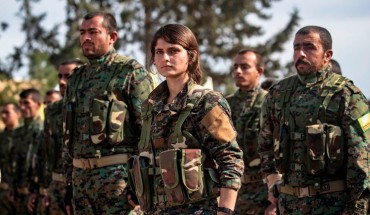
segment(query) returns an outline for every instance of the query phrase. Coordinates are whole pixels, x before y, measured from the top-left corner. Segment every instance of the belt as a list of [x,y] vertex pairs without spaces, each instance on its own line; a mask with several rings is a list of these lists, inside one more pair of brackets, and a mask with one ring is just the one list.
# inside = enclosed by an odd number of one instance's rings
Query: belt
[[63,174],[54,172],[52,172],[52,180],[57,182],[61,182],[65,183],[66,182],[66,178]]
[[25,195],[29,195],[30,193],[28,187],[20,187],[22,188],[17,188],[17,192],[20,194]]
[[121,164],[127,163],[129,156],[129,154],[118,154],[114,155],[106,156],[99,158],[90,158],[86,159],[80,158],[82,159],[73,158],[73,166],[77,168],[84,169],[92,169],[99,168],[112,165]]
[[338,181],[332,181],[323,183],[318,186],[314,186],[312,185],[304,187],[294,187],[287,185],[282,186],[279,188],[279,192],[295,196],[299,198],[307,197],[311,197],[317,195],[328,193],[343,191],[346,189],[346,185],[345,181],[341,180],[336,180]]
[[241,178],[241,182],[245,184],[250,183],[262,182],[264,180],[262,180],[263,178],[261,173],[250,175],[244,173]]
[[8,183],[3,183],[5,182],[1,183],[0,184],[0,189],[5,190],[9,190],[10,187]]

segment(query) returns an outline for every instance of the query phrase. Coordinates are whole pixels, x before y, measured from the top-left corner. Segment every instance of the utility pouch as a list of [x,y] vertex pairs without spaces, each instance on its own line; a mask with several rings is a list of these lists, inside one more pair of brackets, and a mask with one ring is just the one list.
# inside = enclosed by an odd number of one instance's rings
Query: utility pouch
[[111,145],[115,145],[120,143],[123,141],[124,137],[124,131],[123,127],[125,119],[127,109],[127,105],[122,101],[114,100],[112,100],[110,104],[109,110],[108,113],[107,133],[108,137],[108,141]]
[[325,140],[326,142],[325,126],[322,124],[316,124],[312,125],[306,126],[306,133],[307,139],[306,137],[307,151],[307,172],[312,175],[316,175],[322,173],[325,168]]
[[100,143],[107,138],[106,130],[107,114],[109,106],[109,101],[104,100],[96,98],[94,98],[91,105],[90,126],[90,137],[91,141],[95,144],[99,144]]
[[279,128],[278,130],[274,131],[274,149],[275,161],[276,169],[281,173],[286,173],[289,168],[289,166],[288,161],[290,156],[290,152],[289,141],[290,143],[288,126],[286,124],[282,124]]
[[145,211],[148,211],[152,209],[153,197],[153,176],[149,175],[149,158],[140,156],[132,156],[128,162],[129,169],[128,180],[130,186],[134,191],[139,202],[141,209]]
[[164,184],[164,190],[166,194],[168,203],[172,206],[184,204],[186,200],[186,196],[185,191],[181,185],[180,182],[181,177],[180,172],[178,168],[178,152],[181,150],[176,149],[164,151],[159,154],[159,160],[161,172],[162,179]]
[[182,149],[181,151],[182,155],[181,160],[181,170],[183,183],[188,197],[190,201],[195,201],[203,199],[204,185],[202,177],[203,173],[202,168],[202,153],[200,149]]
[[216,198],[220,196],[220,192],[218,176],[215,170],[211,168],[204,168],[203,174],[204,174],[205,185],[206,189],[207,197],[210,198]]
[[68,102],[67,105],[66,118],[65,129],[67,133],[66,134],[69,141],[68,140],[70,147],[73,143],[74,139],[75,119],[75,108],[74,106],[75,104],[71,102]]
[[327,173],[331,174],[335,174],[337,170],[339,170],[343,164],[344,148],[343,149],[344,142],[342,130],[340,127],[333,125],[328,125],[326,126],[327,132],[326,130],[327,135],[326,144],[326,152],[328,160],[326,165],[327,169]]

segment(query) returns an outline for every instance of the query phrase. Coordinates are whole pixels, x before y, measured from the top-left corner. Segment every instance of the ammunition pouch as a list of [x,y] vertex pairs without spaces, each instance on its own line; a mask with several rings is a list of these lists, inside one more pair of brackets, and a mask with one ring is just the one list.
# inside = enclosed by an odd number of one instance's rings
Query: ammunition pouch
[[279,130],[275,131],[274,138],[275,142],[274,143],[274,147],[275,165],[277,170],[281,173],[285,173],[290,170],[289,169],[289,165],[290,147],[290,137],[288,127],[286,124],[282,124],[279,128]]
[[[218,177],[213,168],[203,168],[201,149],[173,149],[160,153],[159,158],[160,170],[156,172],[156,168],[149,167],[149,158],[138,156],[131,157],[129,161],[129,184],[134,189],[142,210],[147,211],[153,208],[153,204],[165,203],[166,206],[174,206],[188,204],[205,200],[211,198],[215,198],[219,196]],[[154,190],[155,185],[152,183],[158,181],[153,179],[155,175],[160,177],[162,179],[164,187],[164,196],[156,194]]]
[[154,187],[153,182],[154,174],[150,174],[150,170],[154,168],[149,167],[149,158],[141,156],[132,156],[128,162],[128,167],[129,171],[128,176],[128,182],[130,186],[135,193],[140,205],[141,209],[145,211],[148,211],[152,209],[153,205]]
[[109,99],[105,99],[94,98],[91,104],[90,129],[90,139],[94,144],[98,144],[107,139],[108,143],[112,145],[118,144],[122,142],[124,138],[124,131],[123,127],[126,114],[127,106],[124,102],[116,100],[107,101]]
[[307,146],[307,169],[308,173],[312,175],[316,175],[321,173],[334,174],[341,168],[343,164],[344,146],[343,136],[341,128],[337,126],[328,124],[316,124],[314,125],[306,126],[307,130],[306,129],[307,136],[306,140]]

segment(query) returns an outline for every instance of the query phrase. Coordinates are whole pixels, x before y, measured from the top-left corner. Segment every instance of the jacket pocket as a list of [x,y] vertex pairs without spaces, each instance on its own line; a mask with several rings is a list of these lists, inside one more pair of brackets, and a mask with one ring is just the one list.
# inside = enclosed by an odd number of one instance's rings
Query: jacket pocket
[[307,139],[306,137],[307,151],[307,170],[309,174],[314,175],[321,173],[325,170],[325,145],[326,135],[324,132],[324,125],[322,124],[316,124],[312,125],[306,126],[306,131]]
[[109,108],[108,117],[108,129],[107,127],[108,142],[113,145],[114,145],[118,144],[122,142],[124,138],[124,124],[127,110],[127,106],[123,101],[113,100],[112,100]]
[[89,129],[90,129],[90,137],[91,141],[95,144],[99,144],[100,143],[107,138],[106,132],[107,114],[109,106],[109,101],[103,100],[96,98],[94,98],[91,105],[91,113]]
[[327,165],[327,172],[330,174],[334,174],[342,167],[343,163],[344,150],[343,145],[344,144],[343,135],[341,128],[337,126],[331,125],[327,125],[327,129],[326,134],[327,132],[326,150],[328,161],[326,167]]
[[202,159],[201,149],[181,149],[182,156],[181,161],[181,168],[183,184],[184,184],[187,195],[190,201],[195,201],[203,199],[204,184],[203,182]]

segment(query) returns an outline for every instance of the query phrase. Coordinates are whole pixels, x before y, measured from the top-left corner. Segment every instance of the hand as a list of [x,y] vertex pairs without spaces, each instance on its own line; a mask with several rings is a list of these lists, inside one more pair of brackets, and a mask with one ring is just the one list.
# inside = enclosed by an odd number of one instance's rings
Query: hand
[[71,205],[67,205],[65,206],[67,213],[67,215],[73,215],[73,209]]
[[265,210],[264,215],[276,215],[277,211],[276,209],[276,205],[271,203]]
[[50,196],[44,196],[42,200],[42,207],[46,209],[47,208],[50,206]]
[[36,194],[31,194],[28,199],[27,204],[27,208],[30,213],[33,213],[36,208],[36,201],[37,197]]
[[278,199],[277,201],[277,197],[276,199],[271,191],[269,191],[268,194],[268,199],[272,204],[277,205]]

